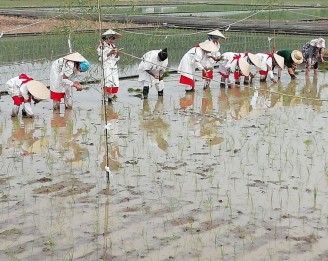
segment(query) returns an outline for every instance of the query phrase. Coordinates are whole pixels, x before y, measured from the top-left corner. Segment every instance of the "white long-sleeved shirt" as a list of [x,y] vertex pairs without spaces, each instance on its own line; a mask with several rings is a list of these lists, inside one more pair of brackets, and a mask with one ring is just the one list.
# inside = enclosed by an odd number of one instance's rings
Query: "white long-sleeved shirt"
[[168,58],[163,61],[159,60],[158,55],[158,53],[162,50],[153,50],[144,54],[138,68],[139,74],[139,76],[138,81],[142,81],[145,80],[149,81],[150,77],[153,78],[147,71],[152,71],[155,75],[159,75],[161,76],[164,72],[168,64]]
[[194,79],[194,71],[197,67],[199,70],[203,70],[209,59],[210,59],[200,47],[193,47],[183,56],[178,67],[178,72],[182,75],[188,78],[193,79]]
[[105,69],[107,68],[114,69],[112,68],[117,68],[117,63],[120,59],[120,56],[116,57],[116,54],[108,55],[111,51],[117,49],[117,47],[113,44],[108,44],[105,42],[103,42],[97,49],[97,53],[99,57],[100,61],[103,61]]
[[11,97],[17,96],[25,98],[24,99],[24,108],[27,114],[31,116],[35,115],[34,114],[29,101],[28,103],[30,96],[27,86],[27,84],[22,82],[26,79],[20,79],[19,76],[17,76],[11,79],[6,82],[7,88],[6,88],[9,95],[11,95]]
[[72,78],[74,77],[75,71],[74,67],[75,63],[72,61],[67,60],[63,58],[59,58],[53,62],[50,71],[50,90],[54,92],[60,93],[64,93],[66,89],[73,86],[73,83]]

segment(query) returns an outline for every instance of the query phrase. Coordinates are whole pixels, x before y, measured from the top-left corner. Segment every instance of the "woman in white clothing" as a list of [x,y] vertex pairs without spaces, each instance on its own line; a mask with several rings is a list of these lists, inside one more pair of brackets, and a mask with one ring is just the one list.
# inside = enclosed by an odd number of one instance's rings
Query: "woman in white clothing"
[[279,55],[275,53],[257,53],[256,55],[259,57],[261,66],[261,70],[259,71],[260,77],[260,82],[265,82],[268,76],[273,83],[277,83],[277,81],[274,77],[273,70],[275,65],[278,65],[282,70],[284,67],[284,58]]
[[208,64],[208,60],[211,59],[208,55],[208,53],[218,51],[218,47],[211,41],[207,40],[190,49],[182,58],[178,67],[178,73],[180,73],[180,83],[186,85],[185,88],[186,92],[193,92],[195,87],[195,80],[194,73],[196,68],[202,71],[203,78],[208,78],[208,71],[205,64]]
[[[217,47],[218,49],[217,51],[211,52],[207,54],[209,57],[208,62],[206,66],[208,70],[207,74],[207,78],[205,78],[205,80],[204,89],[208,89],[210,86],[210,84],[213,79],[213,70],[216,65],[218,65],[218,61],[220,61],[221,54],[220,51],[220,41],[221,39],[225,39],[225,37],[219,30],[216,30],[212,31],[207,34],[208,38],[208,40],[212,41]],[[204,74],[203,77],[204,79]]]
[[99,59],[103,66],[103,74],[104,78],[103,82],[103,86],[105,93],[105,95],[109,102],[111,102],[113,98],[117,95],[119,87],[119,79],[117,62],[120,60],[120,49],[118,49],[114,43],[115,40],[121,37],[122,35],[110,29],[103,33],[102,38],[103,42],[99,46],[97,49],[97,53],[99,57]]
[[221,76],[221,80],[220,87],[225,88],[227,83],[228,87],[231,87],[231,82],[230,75],[233,74],[235,81],[235,85],[240,85],[240,81],[239,80],[240,76],[242,76],[249,77],[250,71],[250,65],[248,61],[245,57],[245,53],[244,53],[227,52],[222,54],[221,59],[222,63],[219,68],[219,72]]
[[50,97],[53,101],[53,110],[60,110],[60,105],[61,99],[64,99],[65,108],[70,109],[72,108],[72,87],[76,88],[77,91],[81,91],[83,88],[81,84],[77,81],[73,81],[72,78],[74,78],[76,72],[83,72],[87,71],[90,66],[89,62],[80,54],[76,52],[55,60],[52,64],[50,72]]
[[36,104],[41,100],[49,98],[49,91],[46,86],[42,83],[38,81],[33,80],[32,78],[25,74],[21,74],[11,79],[6,82],[7,90],[8,94],[12,97],[14,103],[11,115],[13,117],[17,117],[21,105],[23,104],[22,116],[28,118],[33,118],[34,114],[31,107],[31,103],[32,99]]

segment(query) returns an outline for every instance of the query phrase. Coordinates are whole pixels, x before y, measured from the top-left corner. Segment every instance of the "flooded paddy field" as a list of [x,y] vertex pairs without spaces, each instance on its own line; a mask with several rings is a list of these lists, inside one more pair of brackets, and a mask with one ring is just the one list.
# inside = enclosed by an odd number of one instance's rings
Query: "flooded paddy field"
[[[99,85],[89,85],[88,91],[74,92],[74,109],[65,111],[63,103],[60,113],[53,113],[50,101],[44,101],[33,107],[36,119],[11,119],[10,114],[12,102],[10,96],[2,96],[0,104],[0,130],[1,134],[0,165],[0,260],[7,260],[328,260],[327,224],[328,220],[328,196],[327,153],[328,139],[327,74],[323,73],[305,79],[305,72],[300,72],[297,80],[290,82],[285,70],[284,76],[279,84],[259,84],[258,77],[250,87],[219,88],[217,82],[213,82],[210,90],[202,91],[202,82],[197,82],[196,93],[186,93],[178,82],[179,76],[172,73],[165,81],[164,98],[158,98],[155,89],[151,89],[148,100],[141,99],[137,92],[127,92],[139,87],[136,78],[122,80],[118,98],[113,104],[104,106]],[[105,126],[108,122],[108,126],[110,183],[106,181],[106,165]]]

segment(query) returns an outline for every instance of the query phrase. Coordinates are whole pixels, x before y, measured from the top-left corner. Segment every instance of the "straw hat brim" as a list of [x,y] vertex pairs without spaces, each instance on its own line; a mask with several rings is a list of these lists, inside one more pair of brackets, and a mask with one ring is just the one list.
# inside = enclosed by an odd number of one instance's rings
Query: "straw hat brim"
[[284,58],[281,56],[275,53],[273,55],[275,60],[276,60],[277,63],[279,67],[283,69],[284,67]]
[[256,67],[261,68],[261,65],[259,57],[251,53],[248,53],[248,57],[249,57],[251,61]]
[[219,30],[215,30],[213,31],[208,33],[208,35],[213,36],[215,36],[220,37],[225,39],[226,38]]
[[237,60],[239,61],[238,64],[239,68],[244,76],[249,76],[250,72],[250,67],[249,63],[245,60],[241,58],[242,59]]
[[35,98],[40,100],[49,99],[50,95],[50,92],[46,86],[41,82],[34,80],[30,80],[32,81],[27,82],[27,88],[31,95],[35,97]]
[[199,44],[199,47],[206,51],[211,52],[215,52],[219,50],[219,48],[211,41],[207,40]]
[[116,39],[120,38],[121,36],[121,34],[120,34],[115,31],[111,29],[108,30],[101,35],[105,36],[110,35],[114,35]]
[[301,52],[297,50],[294,50],[293,52],[292,50],[291,57],[294,62],[294,63],[299,64],[301,64],[303,61],[303,57]]
[[79,53],[77,52],[73,53],[72,53],[64,57],[64,59],[76,62],[82,62],[87,60]]

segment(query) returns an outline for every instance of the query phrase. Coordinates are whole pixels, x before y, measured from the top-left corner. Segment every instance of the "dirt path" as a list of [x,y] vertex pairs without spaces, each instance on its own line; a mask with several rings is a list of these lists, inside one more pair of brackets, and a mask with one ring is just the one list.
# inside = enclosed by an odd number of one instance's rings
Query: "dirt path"
[[[78,20],[61,20],[57,19],[31,18],[27,18],[14,16],[10,16],[0,15],[0,32],[3,32],[4,34],[17,33],[32,33],[49,32],[57,30],[64,27],[68,25],[73,28],[77,30],[95,30],[99,29],[99,23],[95,21],[83,20],[82,22]],[[115,28],[138,27],[143,26],[130,23],[123,23],[125,24],[118,23],[114,23],[104,22],[101,27],[105,29],[110,28]]]

